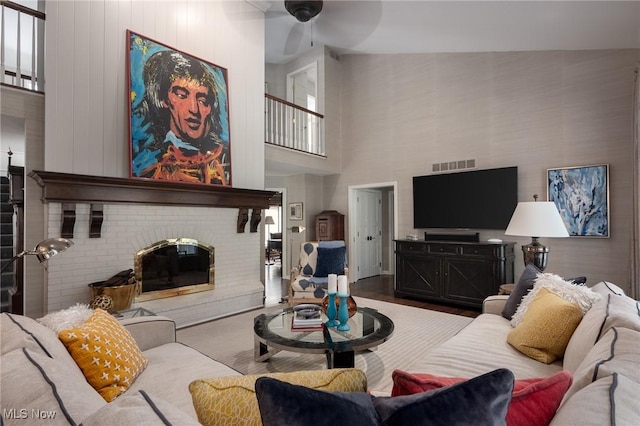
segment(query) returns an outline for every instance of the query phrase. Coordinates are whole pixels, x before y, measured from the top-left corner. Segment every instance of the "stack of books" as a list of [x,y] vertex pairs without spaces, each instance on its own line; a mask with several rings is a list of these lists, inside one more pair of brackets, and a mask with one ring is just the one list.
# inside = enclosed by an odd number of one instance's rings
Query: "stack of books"
[[322,329],[321,307],[317,305],[310,305],[306,304],[294,307],[294,313],[292,321],[292,330],[317,330]]

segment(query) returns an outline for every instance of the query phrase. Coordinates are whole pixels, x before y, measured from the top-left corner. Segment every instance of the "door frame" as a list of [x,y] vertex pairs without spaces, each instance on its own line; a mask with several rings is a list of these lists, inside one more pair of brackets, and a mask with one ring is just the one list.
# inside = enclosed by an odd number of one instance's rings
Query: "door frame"
[[[355,239],[355,234],[353,231],[357,229],[358,220],[356,213],[357,212],[356,203],[358,192],[363,189],[390,189],[393,193],[393,203],[388,203],[389,215],[393,222],[392,228],[388,228],[388,236],[389,241],[395,240],[398,233],[397,213],[398,209],[398,198],[397,181],[386,182],[357,185],[350,185],[348,188],[348,199],[349,239],[348,250],[349,268],[353,268],[357,271],[359,264],[357,249]],[[388,252],[387,260],[390,267],[390,273],[394,274],[393,250]],[[349,274],[350,281],[357,274]],[[382,223],[379,223],[381,229],[385,228]],[[355,278],[352,282],[356,282]]]
[[[315,102],[316,102],[315,108],[315,112],[319,111],[318,98],[318,60],[308,64],[291,72],[287,73],[286,78],[286,97],[287,101],[297,105],[294,99],[294,91],[293,82],[296,76],[302,74],[306,74],[310,71],[313,71],[315,74],[314,89]],[[310,110],[307,105],[298,105]]]

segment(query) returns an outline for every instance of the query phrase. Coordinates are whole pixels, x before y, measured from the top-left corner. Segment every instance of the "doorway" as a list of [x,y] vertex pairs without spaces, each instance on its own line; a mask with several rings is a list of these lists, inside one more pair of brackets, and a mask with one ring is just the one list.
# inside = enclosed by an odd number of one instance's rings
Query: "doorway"
[[313,63],[287,74],[287,100],[296,105],[314,112],[317,112],[318,107],[317,102],[318,93],[317,74],[317,61]]
[[285,221],[283,209],[283,199],[286,198],[286,188],[265,188],[265,190],[277,192],[270,200],[270,208],[264,211],[265,222],[264,225],[264,239],[263,243],[265,250],[264,278],[265,290],[265,306],[272,306],[281,303],[286,293],[283,289],[282,276],[285,256],[287,248],[286,242]]
[[394,274],[395,270],[393,247],[393,241],[397,234],[397,226],[396,219],[397,203],[395,195],[397,191],[397,181],[388,183],[370,184],[349,187],[349,227],[350,231],[349,260],[350,280],[354,282],[372,276]]

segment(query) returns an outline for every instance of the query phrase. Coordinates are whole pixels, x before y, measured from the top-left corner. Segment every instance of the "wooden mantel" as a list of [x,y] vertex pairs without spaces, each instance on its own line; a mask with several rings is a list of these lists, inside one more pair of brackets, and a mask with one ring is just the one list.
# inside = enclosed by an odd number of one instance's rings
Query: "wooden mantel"
[[253,209],[251,231],[255,232],[257,225],[255,218],[260,215],[260,209],[269,209],[269,201],[276,193],[272,191],[255,190],[212,185],[181,183],[143,179],[134,179],[72,174],[34,170],[28,174],[42,189],[42,203],[56,202],[65,205],[74,205],[78,203],[92,204],[92,213],[95,206],[106,204],[142,204],[184,206],[199,206],[221,208],[239,208],[238,232],[244,232],[245,219],[240,219],[248,215],[248,209]]

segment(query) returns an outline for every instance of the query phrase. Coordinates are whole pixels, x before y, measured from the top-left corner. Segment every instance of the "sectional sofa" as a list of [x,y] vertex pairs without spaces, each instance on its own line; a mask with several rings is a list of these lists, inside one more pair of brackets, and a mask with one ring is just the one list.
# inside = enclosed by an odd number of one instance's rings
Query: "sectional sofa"
[[[211,405],[233,390],[237,392],[225,403],[235,411],[229,415],[259,419],[256,403],[243,404],[252,397],[254,376],[246,376],[176,341],[175,322],[163,317],[139,317],[122,321],[148,361],[148,365],[127,391],[109,404],[91,387],[55,332],[30,318],[6,313],[0,316],[2,358],[0,362],[2,422],[7,425],[26,424],[25,420],[49,416],[49,424],[178,424],[185,425],[211,421],[210,415],[217,416]],[[416,364],[408,366],[404,374],[419,383],[423,374],[464,378],[470,378],[498,368],[506,368],[512,371],[516,380],[549,377],[568,370],[573,380],[550,424],[557,425],[584,424],[634,424],[640,417],[638,398],[640,393],[640,309],[638,302],[626,296],[615,286],[601,282],[592,289],[602,296],[586,314],[571,337],[563,360],[545,364],[524,355],[506,342],[507,336],[513,328],[501,314],[508,296],[492,296],[485,301],[484,312],[459,333],[428,354]],[[332,370],[275,375],[283,380],[327,390],[362,391],[366,389],[366,377],[358,370]]]

